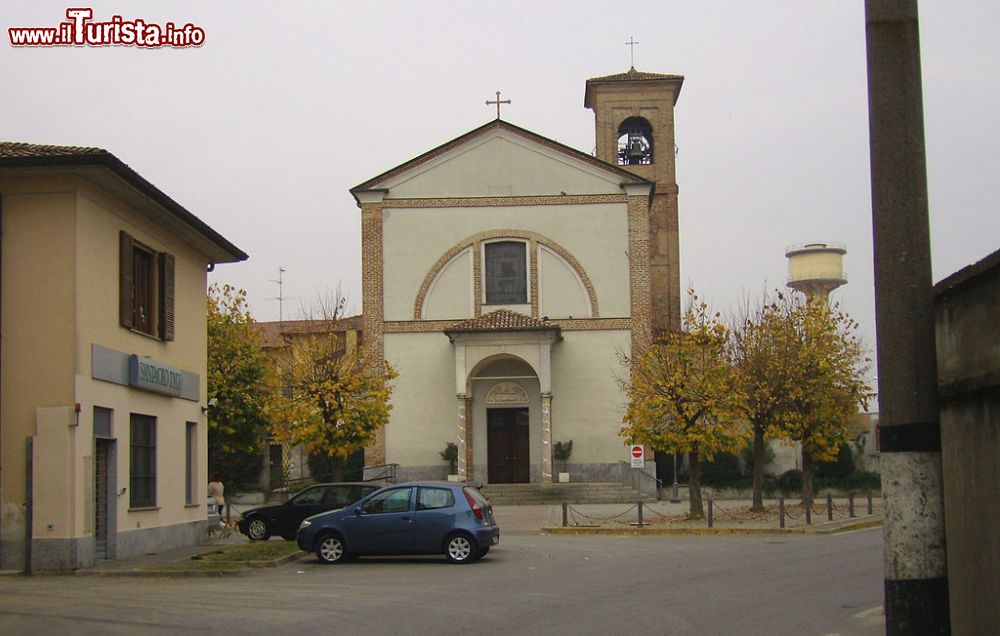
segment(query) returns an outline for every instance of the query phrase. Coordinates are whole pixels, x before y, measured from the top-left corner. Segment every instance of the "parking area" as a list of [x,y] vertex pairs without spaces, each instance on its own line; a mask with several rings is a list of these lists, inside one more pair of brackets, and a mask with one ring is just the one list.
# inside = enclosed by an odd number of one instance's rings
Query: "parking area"
[[451,566],[441,557],[369,558],[334,566],[321,565],[312,554],[276,568],[231,578],[156,578],[47,576],[0,578],[0,618],[11,632],[44,629],[60,634],[83,630],[99,633],[175,632],[212,629],[250,633],[284,633],[305,628],[346,634],[397,633],[467,634],[471,633],[568,634],[616,633],[634,630],[676,634],[732,633],[753,634],[878,634],[882,593],[881,531],[871,530],[832,536],[617,537],[613,536],[557,536],[512,532],[482,562]]

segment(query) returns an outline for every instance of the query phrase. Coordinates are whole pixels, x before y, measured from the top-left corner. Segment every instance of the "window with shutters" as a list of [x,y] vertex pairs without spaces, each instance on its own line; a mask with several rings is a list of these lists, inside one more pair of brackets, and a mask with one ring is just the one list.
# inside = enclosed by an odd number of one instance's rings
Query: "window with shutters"
[[120,322],[123,327],[165,340],[174,340],[174,305],[175,301],[174,278],[174,256],[165,252],[158,252],[139,242],[123,230],[120,234]]

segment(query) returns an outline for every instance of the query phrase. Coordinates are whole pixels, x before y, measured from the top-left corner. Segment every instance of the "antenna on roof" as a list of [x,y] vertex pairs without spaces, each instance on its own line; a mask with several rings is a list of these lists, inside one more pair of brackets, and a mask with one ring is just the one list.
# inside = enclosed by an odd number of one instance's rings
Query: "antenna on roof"
[[279,300],[279,323],[283,323],[283,301],[291,298],[283,296],[283,273],[287,270],[283,267],[279,267],[279,275],[278,279],[270,279],[270,282],[278,283],[279,289],[279,293],[277,297],[273,297],[269,299]]

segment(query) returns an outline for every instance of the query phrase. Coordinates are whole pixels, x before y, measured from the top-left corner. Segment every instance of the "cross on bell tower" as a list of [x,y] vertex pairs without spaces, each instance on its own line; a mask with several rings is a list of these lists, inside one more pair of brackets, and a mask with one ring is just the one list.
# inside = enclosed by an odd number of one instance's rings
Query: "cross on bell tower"
[[634,64],[634,46],[640,42],[635,41],[631,35],[629,41],[625,42],[625,45],[630,47],[630,68],[634,69],[635,65]]
[[[649,246],[653,328],[658,333],[680,329],[680,305],[678,208],[675,164],[674,109],[684,80],[683,76],[636,71],[633,65],[627,72],[587,79],[584,106],[594,111],[595,119],[597,157],[655,183],[649,214]],[[627,45],[634,48],[637,42],[631,37]]]

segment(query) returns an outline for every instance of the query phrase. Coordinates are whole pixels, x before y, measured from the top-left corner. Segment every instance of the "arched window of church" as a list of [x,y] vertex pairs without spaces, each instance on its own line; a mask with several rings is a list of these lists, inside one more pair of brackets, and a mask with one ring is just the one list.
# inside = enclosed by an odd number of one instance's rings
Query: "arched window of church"
[[527,304],[527,282],[526,243],[517,241],[499,241],[485,244],[485,304]]
[[654,159],[652,126],[644,117],[630,117],[623,121],[618,130],[618,165],[639,165],[652,164]]

